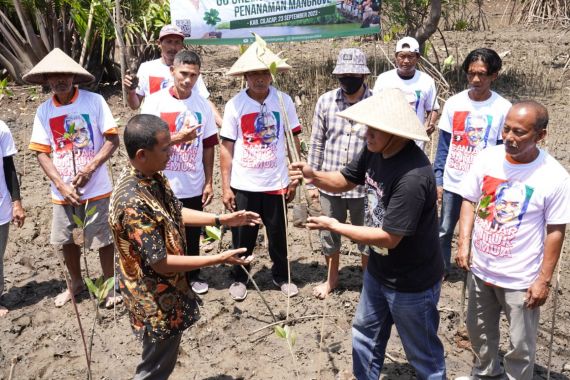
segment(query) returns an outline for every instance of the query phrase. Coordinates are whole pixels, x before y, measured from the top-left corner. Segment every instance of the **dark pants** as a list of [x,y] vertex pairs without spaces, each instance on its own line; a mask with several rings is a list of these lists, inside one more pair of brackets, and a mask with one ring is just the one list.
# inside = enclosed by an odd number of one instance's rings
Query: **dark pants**
[[[185,227],[185,232],[187,245],[186,256],[199,256],[199,250],[201,227]],[[184,198],[180,200],[185,208],[201,211],[203,210],[202,205],[202,195],[190,198]],[[188,272],[188,281],[191,281],[197,278],[200,272],[200,268],[192,271]]]
[[[269,253],[270,257],[273,262],[272,271],[273,279],[278,282],[287,281],[288,276],[287,261],[286,229],[283,203],[283,199],[281,195],[271,195],[260,192],[252,192],[237,190],[233,189],[235,196],[235,201],[237,210],[244,210],[256,212],[260,215],[267,231]],[[232,242],[234,248],[246,247],[247,251],[245,255],[251,255],[255,246],[258,232],[259,226],[244,226],[232,228]],[[240,282],[247,282],[247,275],[240,266],[234,266],[233,271],[234,280]],[[249,272],[249,265],[246,267]]]
[[143,340],[143,348],[141,356],[141,360],[137,366],[134,380],[167,380],[172,372],[175,366],[182,334],[179,334],[167,339],[154,341],[145,333]]

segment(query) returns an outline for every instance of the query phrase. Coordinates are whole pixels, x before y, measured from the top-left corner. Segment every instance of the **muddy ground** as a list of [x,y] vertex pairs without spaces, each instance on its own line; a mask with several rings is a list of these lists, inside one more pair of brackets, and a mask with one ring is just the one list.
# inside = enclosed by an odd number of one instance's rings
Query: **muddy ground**
[[[207,268],[202,272],[212,288],[203,298],[202,319],[184,334],[181,349],[173,379],[333,379],[338,373],[351,368],[351,322],[358,300],[361,283],[360,260],[348,242],[344,243],[341,260],[340,287],[325,301],[316,301],[311,294],[313,286],[326,277],[326,267],[320,254],[317,235],[313,232],[311,252],[307,231],[291,228],[289,237],[292,279],[299,285],[300,295],[288,301],[271,283],[269,258],[263,245],[259,245],[252,273],[275,316],[294,320],[292,327],[298,337],[291,356],[287,346],[268,326],[273,320],[259,295],[252,289],[244,303],[234,303],[226,291],[230,283],[228,267]],[[51,211],[47,178],[40,170],[33,155],[26,150],[36,107],[48,97],[37,87],[12,87],[15,96],[0,100],[0,118],[9,124],[18,145],[17,167],[22,174],[22,192],[27,215],[25,226],[21,230],[12,229],[5,257],[6,290],[1,302],[11,310],[7,317],[0,320],[0,379],[9,379],[10,369],[14,371],[13,379],[86,379],[86,364],[76,319],[71,304],[57,310],[53,305],[53,299],[64,287],[62,267],[49,242]],[[566,166],[570,168],[570,151],[567,117],[570,104],[569,74],[562,74],[570,52],[570,34],[558,27],[507,25],[500,22],[503,7],[486,9],[493,30],[474,32],[444,32],[445,44],[459,63],[472,48],[486,46],[505,54],[503,76],[497,83],[496,89],[510,100],[532,97],[548,105],[551,119],[547,149]],[[281,50],[295,69],[282,80],[281,86],[296,99],[307,139],[316,96],[334,87],[334,82],[323,76],[332,66],[326,59],[335,56],[341,47],[360,46],[368,53],[375,75],[389,67],[381,50],[391,53],[394,45],[356,39],[339,39],[275,46],[274,51]],[[92,370],[94,379],[130,379],[142,348],[131,333],[125,308],[120,306],[113,310],[100,309],[101,316],[94,333]],[[460,326],[459,311],[462,294],[462,275],[456,271],[443,286],[440,304],[441,317],[440,334],[446,349],[446,360],[449,379],[469,372],[473,356],[456,332]],[[567,254],[563,259],[553,344],[552,379],[567,379],[570,374],[570,280],[568,276],[569,258]],[[239,90],[240,82],[223,76],[238,54],[237,47],[208,47],[202,50],[204,62],[203,70],[214,101],[221,106]],[[414,372],[407,362],[394,328],[383,373],[385,379],[414,379]],[[553,303],[552,296],[541,312],[535,379],[546,378]],[[122,106],[120,87],[111,84],[101,89],[121,126],[134,113]],[[94,306],[86,292],[79,297],[79,310],[84,328],[88,334],[94,319]],[[97,255],[91,251],[87,256],[90,276],[95,278],[100,272]],[[124,147],[110,160],[115,174],[126,164]],[[433,43],[440,58],[445,57],[443,39],[435,38]],[[217,200],[208,210],[221,213],[220,189],[217,185]],[[504,320],[501,351],[509,349]]]

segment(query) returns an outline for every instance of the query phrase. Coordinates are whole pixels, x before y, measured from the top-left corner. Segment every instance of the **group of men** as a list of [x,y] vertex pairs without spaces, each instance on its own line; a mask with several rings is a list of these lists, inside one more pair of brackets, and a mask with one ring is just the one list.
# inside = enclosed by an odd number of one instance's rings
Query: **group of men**
[[[537,145],[546,136],[547,109],[532,100],[512,105],[490,89],[501,68],[501,58],[491,49],[472,50],[463,64],[470,88],[448,99],[440,116],[434,79],[417,69],[421,46],[410,36],[397,42],[395,56],[396,68],[379,76],[372,92],[365,83],[370,71],[361,49],[341,49],[333,72],[340,86],[320,96],[315,109],[308,162],[287,163],[287,150],[299,150],[300,124],[291,98],[273,86],[269,68],[274,62],[279,73],[292,69],[266,47],[254,42],[227,73],[244,77],[248,86],[227,102],[221,123],[216,109],[201,89],[201,59],[196,53],[182,49],[183,33],[169,24],[160,32],[161,59],[143,64],[135,76],[128,76],[123,83],[129,90],[129,106],[142,112],[128,121],[123,135],[130,163],[113,187],[105,164],[119,145],[118,129],[102,96],[75,87],[94,78],[57,48],[23,77],[28,83],[48,84],[54,95],[37,110],[29,148],[36,152],[40,166],[51,181],[53,209],[51,244],[61,245],[72,286],[55,298],[59,307],[84,288],[80,270],[80,250],[73,237],[74,217],[89,218],[88,210],[95,206],[99,216],[85,227],[85,246],[99,251],[104,277],[113,277],[113,251],[117,247],[119,284],[134,330],[143,340],[142,357],[134,378],[167,379],[174,367],[182,332],[199,318],[197,294],[208,292],[208,284],[197,272],[201,267],[223,263],[234,264],[229,295],[238,302],[246,298],[250,266],[260,222],[266,225],[273,283],[288,297],[299,293],[289,274],[286,243],[286,203],[294,198],[298,181],[305,179],[310,201],[318,204],[324,215],[307,219],[307,228],[319,230],[328,269],[327,279],[312,291],[321,300],[337,287],[342,235],[357,243],[362,254],[363,287],[353,324],[353,374],[358,380],[379,378],[392,325],[396,325],[407,357],[420,379],[446,379],[444,348],[438,336],[439,314],[437,309],[443,278],[449,273],[453,232],[459,219],[457,266],[470,272],[467,327],[476,357],[471,377],[478,379],[504,375],[512,379],[532,379],[539,308],[545,301],[570,217],[570,179],[565,169]],[[231,226],[233,249],[212,256],[199,256],[200,225]],[[11,157],[16,150],[2,139],[5,182],[14,205],[14,216],[18,226],[24,221]],[[229,214],[213,215],[201,210],[213,200],[214,146],[219,145],[222,201]],[[512,346],[500,365],[498,352],[499,312],[507,312]],[[433,167],[422,149],[437,125],[440,131],[436,159]],[[121,299],[108,297],[108,307]],[[0,228],[0,249],[4,238]]]

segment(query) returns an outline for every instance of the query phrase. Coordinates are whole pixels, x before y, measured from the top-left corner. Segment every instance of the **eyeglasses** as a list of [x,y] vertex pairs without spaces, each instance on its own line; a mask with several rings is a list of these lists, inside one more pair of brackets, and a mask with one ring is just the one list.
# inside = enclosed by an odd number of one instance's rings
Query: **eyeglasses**
[[486,72],[467,72],[466,74],[468,78],[472,79],[473,78],[476,76],[478,76],[479,78],[483,78],[492,75]]

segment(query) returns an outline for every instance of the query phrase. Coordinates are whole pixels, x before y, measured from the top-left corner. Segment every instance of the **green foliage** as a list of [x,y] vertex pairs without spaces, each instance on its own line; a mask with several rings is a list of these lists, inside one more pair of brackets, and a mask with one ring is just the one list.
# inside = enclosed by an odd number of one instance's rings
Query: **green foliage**
[[[97,219],[98,214],[96,211],[96,206],[94,206],[89,209],[86,212],[84,220],[81,220],[81,218],[75,214],[72,215],[73,219],[75,223],[78,227],[83,229],[93,222],[93,221]],[[72,124],[69,129],[72,130],[73,124]],[[67,134],[67,132],[64,136],[64,138]],[[73,133],[72,131],[71,134]]]
[[13,92],[11,90],[8,86],[8,79],[6,76],[4,79],[0,80],[0,97],[5,96],[13,96]]
[[94,283],[91,279],[86,277],[84,280],[90,293],[95,297],[99,304],[103,302],[109,293],[112,289],[114,285],[114,277],[110,277],[106,281],[102,275]]
[[279,338],[284,339],[288,342],[289,347],[294,347],[296,342],[297,336],[296,332],[294,331],[287,325],[285,325],[285,327],[278,325],[274,327],[274,330],[276,334]]
[[211,10],[205,12],[203,19],[206,23],[208,25],[210,25],[215,26],[219,21],[220,23],[221,19],[219,16],[219,11],[216,9],[209,9]]
[[221,229],[217,227],[213,226],[206,226],[205,229],[207,237],[208,240],[214,241],[221,240],[222,235],[221,233]]
[[483,197],[482,197],[477,208],[477,214],[480,218],[485,219],[490,215],[489,209],[488,209],[490,205],[492,197],[491,195],[487,195]]

